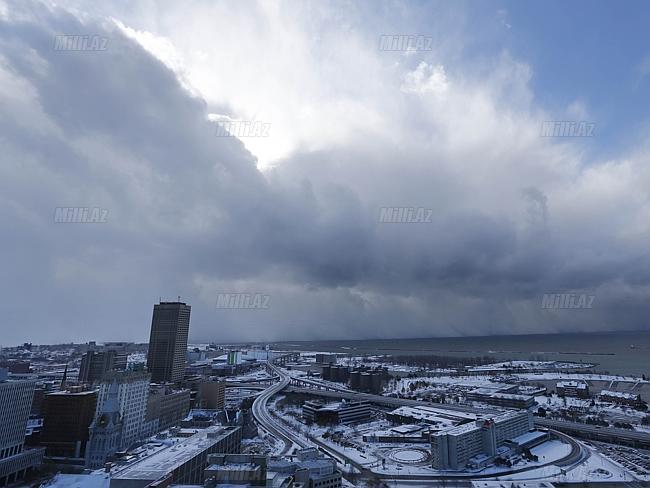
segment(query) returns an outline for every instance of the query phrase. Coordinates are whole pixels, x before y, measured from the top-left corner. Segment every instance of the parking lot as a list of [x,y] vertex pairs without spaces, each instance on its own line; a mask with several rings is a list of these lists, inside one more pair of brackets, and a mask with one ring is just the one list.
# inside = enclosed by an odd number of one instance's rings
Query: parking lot
[[645,476],[650,476],[650,450],[638,449],[630,447],[610,444],[599,442],[592,441],[588,442],[602,453],[612,460],[628,469],[637,475]]

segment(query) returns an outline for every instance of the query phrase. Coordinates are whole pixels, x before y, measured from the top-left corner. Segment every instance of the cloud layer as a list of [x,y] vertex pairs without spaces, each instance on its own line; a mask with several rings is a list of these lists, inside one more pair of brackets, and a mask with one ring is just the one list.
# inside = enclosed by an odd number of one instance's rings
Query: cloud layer
[[[637,147],[611,161],[587,160],[584,142],[540,137],[541,122],[555,117],[538,104],[531,88],[532,68],[502,51],[477,66],[463,62],[461,22],[442,6],[431,52],[387,52],[378,50],[380,34],[417,31],[417,13],[391,3],[399,14],[391,25],[383,11],[369,21],[363,6],[328,7],[265,2],[248,8],[198,3],[186,12],[169,4],[156,17],[146,2],[136,12],[117,6],[90,17],[81,2],[76,10],[19,2],[0,8],[0,185],[2,240],[3,343],[84,340],[147,340],[152,303],[179,295],[192,305],[191,339],[215,341],[439,336],[579,330],[647,329],[650,269],[647,255],[650,175],[647,147]],[[271,123],[269,138],[218,137],[213,115]],[[542,310],[543,294],[564,292],[596,295],[591,309]],[[56,207],[100,207],[108,210],[107,223],[55,223]],[[105,51],[55,51],[56,35],[96,35],[108,40]],[[268,294],[267,309],[217,309],[217,296],[224,293]],[[380,218],[385,207],[426,208],[431,219],[413,223],[384,223]]]

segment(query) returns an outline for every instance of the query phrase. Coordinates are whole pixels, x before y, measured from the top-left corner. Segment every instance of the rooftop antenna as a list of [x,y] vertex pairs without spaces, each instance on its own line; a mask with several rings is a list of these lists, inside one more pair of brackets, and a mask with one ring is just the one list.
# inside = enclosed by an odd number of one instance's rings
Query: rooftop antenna
[[181,301],[181,297],[179,294],[178,299],[179,304]]

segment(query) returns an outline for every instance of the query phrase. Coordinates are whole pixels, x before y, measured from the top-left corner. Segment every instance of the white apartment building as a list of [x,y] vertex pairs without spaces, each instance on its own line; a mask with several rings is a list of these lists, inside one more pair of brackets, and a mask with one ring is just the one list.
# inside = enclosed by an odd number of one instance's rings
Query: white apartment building
[[506,441],[528,432],[534,428],[532,414],[528,411],[512,411],[496,417],[483,419],[442,430],[432,435],[431,440],[433,467],[440,470],[457,470],[465,468],[472,458],[483,455],[485,460],[495,456],[498,447],[502,446]]

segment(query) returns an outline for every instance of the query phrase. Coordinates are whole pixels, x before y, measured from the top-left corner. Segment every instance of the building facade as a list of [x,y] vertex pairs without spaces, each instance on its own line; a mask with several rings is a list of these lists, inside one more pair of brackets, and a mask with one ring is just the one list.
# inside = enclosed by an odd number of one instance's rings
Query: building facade
[[147,408],[147,402],[149,391],[150,375],[142,371],[131,371],[117,372],[108,372],[104,380],[99,386],[96,414],[98,417],[104,409],[112,383],[117,383],[117,401],[123,425],[120,447],[120,451],[125,449],[143,438],[146,434],[144,426]]
[[43,455],[43,449],[25,449],[24,444],[27,425],[35,385],[34,381],[10,381],[2,380],[0,384],[0,487],[23,478],[28,470],[42,463]]
[[584,398],[589,398],[590,396],[589,388],[587,383],[579,381],[564,381],[556,383],[556,387],[557,395],[561,397],[567,396],[571,397]]
[[367,401],[345,401],[327,404],[317,401],[304,401],[302,409],[303,416],[308,422],[325,423],[342,423],[344,424],[369,420],[371,412],[370,405]]
[[198,399],[198,408],[218,410],[225,408],[225,383],[217,381],[202,381],[199,386]]
[[508,441],[528,432],[534,428],[532,414],[528,411],[512,411],[498,417],[478,420],[434,433],[431,437],[431,444],[433,463],[433,468],[441,470],[460,470],[473,464],[473,460],[480,458],[484,461],[488,461],[496,455],[497,448],[502,446]]
[[101,410],[90,426],[89,431],[89,441],[86,451],[85,464],[86,468],[93,469],[101,468],[109,458],[115,454],[120,448],[122,435],[124,424],[123,424],[118,401],[118,393],[119,391],[117,382],[113,382],[109,387],[106,399],[103,403]]
[[151,384],[147,401],[146,420],[148,423],[157,418],[157,430],[163,430],[178,424],[188,413],[190,409],[190,389],[180,389],[176,390],[167,385],[161,385]]
[[63,458],[83,464],[86,453],[86,449],[89,436],[89,427],[95,416],[98,395],[96,390],[85,390],[79,387],[72,387],[67,390],[55,392],[45,395],[43,406],[43,427],[41,433],[41,445],[46,448],[46,456],[53,458]]
[[100,381],[107,372],[114,370],[125,370],[127,366],[127,354],[113,349],[105,350],[92,350],[85,353],[82,357],[78,379],[79,383],[94,383]]
[[183,379],[185,369],[187,350],[187,342],[189,330],[191,307],[181,302],[163,302],[154,305],[147,361],[147,367],[152,376],[152,381],[156,383],[171,382],[177,382]]

